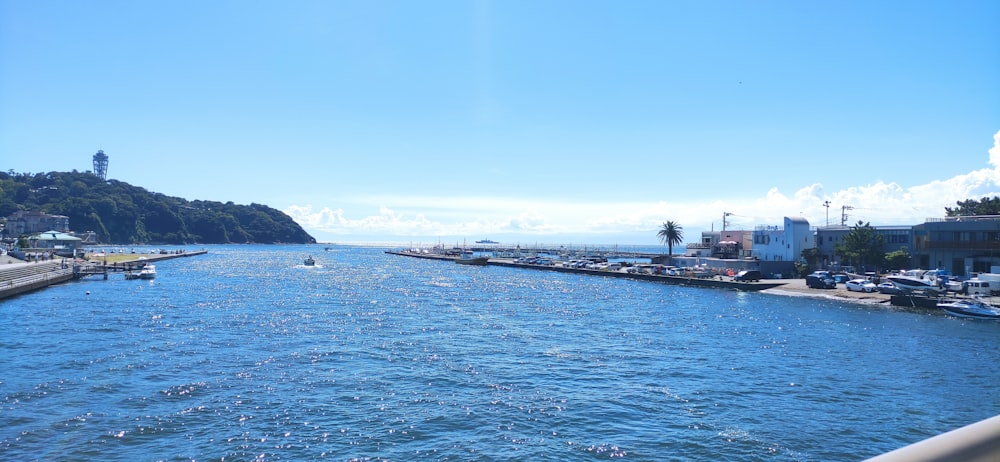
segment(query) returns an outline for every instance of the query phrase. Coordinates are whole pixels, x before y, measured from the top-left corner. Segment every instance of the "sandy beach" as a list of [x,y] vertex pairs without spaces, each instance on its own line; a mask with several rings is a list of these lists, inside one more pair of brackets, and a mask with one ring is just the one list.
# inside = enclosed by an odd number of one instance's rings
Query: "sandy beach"
[[886,294],[882,294],[877,292],[869,293],[848,291],[843,284],[838,284],[836,288],[830,289],[819,289],[807,287],[805,279],[792,279],[770,280],[766,282],[781,282],[786,283],[779,287],[762,291],[766,293],[778,294],[796,296],[807,296],[819,298],[831,298],[860,303],[879,304],[889,304],[891,296]]

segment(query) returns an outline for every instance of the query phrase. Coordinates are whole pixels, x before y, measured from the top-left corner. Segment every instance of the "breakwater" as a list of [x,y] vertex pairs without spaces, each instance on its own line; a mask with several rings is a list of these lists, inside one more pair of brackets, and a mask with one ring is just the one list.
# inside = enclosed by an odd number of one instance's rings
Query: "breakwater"
[[94,259],[84,264],[78,266],[75,271],[76,277],[83,277],[91,275],[102,275],[106,276],[108,273],[133,271],[141,269],[146,264],[164,260],[184,257],[188,257],[207,254],[207,250],[198,250],[196,251],[187,251],[157,254],[135,254],[134,258],[108,263],[106,260]]
[[[583,268],[575,268],[556,265],[544,265],[525,263],[519,263],[513,259],[503,258],[489,258],[487,265],[510,267],[537,270],[551,271],[638,280],[698,287],[703,287],[744,291],[760,291],[784,286],[785,282],[774,282],[768,281],[750,282],[736,281],[730,278],[720,276],[702,277],[675,276],[622,271],[598,270]],[[455,257],[446,255],[408,251],[390,251],[386,254],[434,260],[453,262]]]

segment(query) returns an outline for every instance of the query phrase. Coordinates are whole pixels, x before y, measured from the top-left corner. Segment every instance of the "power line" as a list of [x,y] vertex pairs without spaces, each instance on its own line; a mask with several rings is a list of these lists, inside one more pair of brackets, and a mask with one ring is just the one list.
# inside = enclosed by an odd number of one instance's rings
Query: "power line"
[[843,207],[842,205],[841,220],[841,226],[845,226],[849,214],[845,213],[849,210],[853,210],[855,208],[849,205],[844,205]]

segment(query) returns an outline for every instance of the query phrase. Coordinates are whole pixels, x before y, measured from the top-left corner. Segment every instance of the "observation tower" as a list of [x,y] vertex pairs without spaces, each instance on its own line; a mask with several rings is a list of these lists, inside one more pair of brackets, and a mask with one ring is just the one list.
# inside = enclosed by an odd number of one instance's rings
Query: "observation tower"
[[100,178],[104,181],[106,181],[106,177],[109,157],[105,154],[103,150],[98,150],[96,154],[93,157],[93,166],[94,174]]

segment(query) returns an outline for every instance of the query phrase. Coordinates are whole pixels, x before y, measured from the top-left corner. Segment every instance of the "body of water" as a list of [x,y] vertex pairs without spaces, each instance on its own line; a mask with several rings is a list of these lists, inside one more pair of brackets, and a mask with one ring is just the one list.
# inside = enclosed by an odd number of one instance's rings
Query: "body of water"
[[[682,287],[657,283],[499,267],[476,267],[388,255],[380,248],[301,246],[209,246],[207,255],[158,262],[154,281],[126,281],[120,275],[65,284],[0,302],[0,460],[544,460],[855,461],[1000,414],[1000,323],[962,320],[934,313],[811,298]],[[315,268],[301,265],[310,253],[318,260]]]

